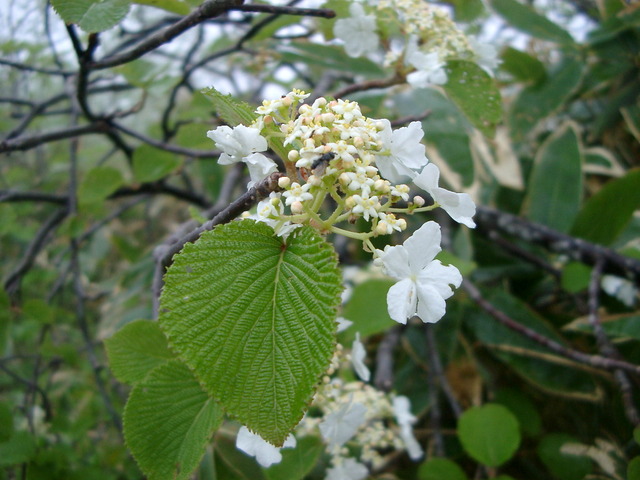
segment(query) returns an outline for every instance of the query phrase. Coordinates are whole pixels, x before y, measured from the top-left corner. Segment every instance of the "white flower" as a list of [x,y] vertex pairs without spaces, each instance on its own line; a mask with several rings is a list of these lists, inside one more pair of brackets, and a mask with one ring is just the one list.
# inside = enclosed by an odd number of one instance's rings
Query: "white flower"
[[326,416],[325,420],[318,426],[323,437],[329,444],[329,448],[339,447],[355,435],[360,426],[365,422],[366,407],[362,403],[349,401],[336,411]]
[[327,475],[325,480],[364,480],[368,475],[368,469],[363,465],[351,458],[347,458],[339,465],[337,465],[327,471]]
[[277,170],[277,165],[272,160],[261,154],[255,152],[261,152],[266,150],[268,146],[266,139],[260,135],[260,131],[255,128],[247,127],[243,125],[239,125],[233,128],[226,126],[221,126],[207,132],[207,136],[215,142],[217,147],[223,150],[218,161],[219,164],[226,165],[243,161],[247,164],[251,179],[247,186],[250,188],[256,183]]
[[[266,468],[273,464],[279,463],[282,459],[282,455],[279,448],[267,442],[258,435],[249,431],[246,427],[242,426],[238,432],[236,443],[236,447],[249,455],[254,456],[259,464]],[[289,435],[281,448],[292,448],[296,446],[297,442],[293,435]]]
[[442,85],[446,83],[448,79],[446,72],[443,67],[445,63],[440,61],[438,52],[423,53],[419,49],[416,36],[411,36],[408,42],[405,55],[406,63],[416,68],[416,71],[407,75],[407,82],[415,88],[419,88],[426,87],[430,85]]
[[351,17],[337,20],[334,25],[334,35],[345,43],[344,47],[347,54],[352,57],[358,57],[376,50],[378,46],[379,40],[378,36],[375,32],[376,26],[376,17],[373,15],[365,15],[362,5],[356,3],[352,3],[349,9]]
[[352,210],[353,214],[361,214],[367,222],[371,217],[378,217],[378,211],[381,207],[379,200],[377,196],[369,197],[366,195],[361,196],[359,195],[353,195],[346,200],[348,200],[347,205],[353,205]]
[[354,368],[359,378],[365,382],[368,382],[370,378],[370,372],[364,361],[366,357],[366,351],[363,345],[360,340],[360,335],[357,331],[355,339],[352,346],[351,357],[351,361]]
[[420,122],[412,122],[407,126],[392,131],[390,122],[384,118],[380,120],[384,125],[384,129],[378,134],[383,143],[383,149],[389,153],[376,155],[376,164],[382,176],[394,183],[400,183],[413,178],[420,169],[429,162],[425,154],[425,146],[420,143],[424,133]]
[[344,331],[352,325],[353,325],[353,322],[343,317],[338,317],[336,318],[337,326],[337,333]]
[[456,222],[464,224],[470,228],[475,228],[475,223],[472,218],[475,214],[477,208],[469,195],[464,193],[455,193],[438,186],[440,172],[437,166],[433,164],[427,164],[420,174],[413,179],[414,184],[423,189],[430,194],[434,201],[438,203]]
[[462,278],[456,266],[445,266],[433,258],[441,251],[440,244],[441,236],[439,224],[429,220],[401,245],[391,247],[387,246],[384,251],[377,250],[378,258],[382,264],[387,274],[399,281],[391,287],[387,295],[388,312],[392,319],[405,325],[409,318],[415,315],[419,316],[424,323],[436,323],[444,314],[446,310],[445,300],[454,293],[449,285],[460,286]]
[[416,417],[410,411],[411,407],[409,399],[404,396],[396,396],[393,400],[393,408],[396,419],[400,428],[400,436],[404,442],[408,453],[412,460],[417,460],[421,458],[423,454],[423,450],[413,435],[412,426],[416,421]]
[[286,205],[290,205],[295,202],[303,202],[314,198],[312,194],[308,192],[308,191],[311,186],[308,182],[301,186],[298,182],[293,182],[290,187],[290,189],[284,192],[282,196],[286,198],[285,203]]
[[628,307],[633,307],[637,299],[638,290],[632,282],[620,277],[612,275],[603,275],[601,282],[602,289],[608,294],[616,298]]
[[495,46],[488,43],[484,43],[473,37],[468,38],[471,47],[476,55],[476,62],[488,73],[493,76],[493,73],[500,63],[500,59],[498,57],[498,52]]

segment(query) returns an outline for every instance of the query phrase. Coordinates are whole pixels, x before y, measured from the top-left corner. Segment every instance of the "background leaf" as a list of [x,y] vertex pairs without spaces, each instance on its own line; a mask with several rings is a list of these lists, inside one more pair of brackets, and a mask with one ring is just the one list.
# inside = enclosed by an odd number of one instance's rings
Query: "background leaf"
[[529,195],[527,201],[528,217],[532,220],[562,232],[568,232],[579,210],[582,196],[582,158],[579,138],[576,126],[568,123],[547,139],[541,147],[536,156],[530,180]]
[[222,419],[221,409],[203,390],[187,366],[177,360],[172,360],[155,368],[145,380],[134,386],[127,402],[124,414],[124,432],[127,445],[133,454],[141,469],[151,480],[182,480],[190,478],[190,474],[198,465],[211,435],[220,424]]
[[275,235],[272,229],[263,223],[244,220],[220,226],[204,234],[193,244],[187,244],[167,272],[161,300],[160,323],[172,346],[193,370],[205,388],[221,402],[227,412],[268,441],[280,446],[303,415],[320,375],[326,370],[333,352],[336,308],[340,301],[341,277],[333,249],[309,227],[296,229],[285,241]]
[[419,480],[467,480],[468,478],[462,469],[454,462],[445,458],[431,458],[419,466],[418,476]]
[[597,193],[588,200],[578,215],[571,229],[571,234],[589,241],[606,245],[613,243],[629,223],[634,213],[640,206],[640,169],[635,169],[628,172],[624,177],[610,181]]
[[478,461],[488,466],[493,467],[500,465],[510,459],[520,445],[520,435],[518,423],[514,415],[505,407],[495,404],[486,404],[479,407],[472,407],[463,413],[458,422],[458,436],[466,452]]
[[100,166],[89,170],[80,183],[78,192],[79,202],[86,204],[98,202],[102,201],[124,184],[124,179],[120,171],[114,167],[104,166]]
[[175,357],[169,349],[166,338],[158,326],[157,322],[145,320],[137,320],[126,325],[113,336],[105,341],[105,345],[109,359],[110,368],[118,380],[124,383],[134,384],[144,379],[148,373],[158,366]]
[[143,183],[156,181],[172,173],[182,162],[176,155],[166,151],[158,149],[146,144],[135,149],[133,156],[133,173],[136,180]]

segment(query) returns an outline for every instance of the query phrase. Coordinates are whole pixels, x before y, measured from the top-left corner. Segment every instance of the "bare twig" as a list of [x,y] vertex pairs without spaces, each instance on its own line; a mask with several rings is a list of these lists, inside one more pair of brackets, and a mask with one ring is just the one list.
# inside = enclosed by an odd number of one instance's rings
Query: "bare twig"
[[102,60],[90,62],[87,67],[92,70],[96,70],[108,68],[128,63],[169,42],[187,30],[206,20],[222,14],[228,11],[234,6],[241,4],[243,0],[206,0],[203,4],[191,13],[180,19],[172,25],[164,30],[154,35],[149,37],[137,46],[126,52],[109,57]]
[[597,368],[613,371],[617,369],[620,369],[635,375],[640,375],[640,366],[616,359],[607,358],[599,355],[591,355],[571,349],[519,323],[504,313],[493,306],[490,302],[485,299],[475,285],[468,280],[466,280],[461,284],[465,291],[469,294],[470,298],[486,312],[502,324],[541,345],[553,352],[582,364]]
[[377,349],[376,358],[376,366],[374,380],[374,385],[380,390],[388,392],[392,390],[394,375],[393,371],[394,365],[394,352],[399,342],[402,329],[402,325],[397,325],[387,331],[384,336]]
[[640,282],[640,261],[623,256],[612,250],[602,246],[558,232],[542,225],[534,223],[514,215],[484,207],[478,205],[475,218],[479,232],[487,232],[492,230],[502,232],[524,240],[531,243],[540,245],[554,252],[566,255],[572,259],[593,266],[599,261],[603,261],[603,272],[624,277],[636,282]]
[[153,284],[154,302],[154,313],[157,313],[157,302],[159,298],[163,284],[162,278],[166,270],[173,260],[173,256],[179,252],[185,244],[196,241],[203,232],[213,229],[216,225],[229,222],[261,200],[269,196],[271,192],[279,190],[278,180],[283,174],[276,171],[251,188],[227,207],[210,220],[182,237],[171,245],[164,245],[157,247],[153,254],[156,261],[156,266]]

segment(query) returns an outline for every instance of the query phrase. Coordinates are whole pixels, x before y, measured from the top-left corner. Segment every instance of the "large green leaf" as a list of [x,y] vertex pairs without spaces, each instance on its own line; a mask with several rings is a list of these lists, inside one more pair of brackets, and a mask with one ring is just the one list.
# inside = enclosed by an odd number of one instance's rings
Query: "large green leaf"
[[490,4],[493,9],[509,23],[516,28],[537,38],[553,41],[558,43],[567,44],[574,43],[570,34],[559,26],[545,17],[537,13],[534,9],[515,0],[490,0]]
[[585,68],[585,61],[573,51],[567,53],[561,62],[546,77],[543,81],[527,87],[518,96],[514,102],[508,116],[508,120],[514,141],[523,141],[539,122],[556,111],[575,91],[580,85]]
[[444,87],[447,94],[465,114],[472,124],[486,135],[492,137],[495,132],[495,128],[502,118],[502,105],[500,93],[493,78],[479,66],[475,63],[462,60],[450,60],[446,65],[448,80]]
[[174,354],[168,349],[167,340],[156,322],[145,320],[137,320],[126,325],[113,336],[105,341],[110,367],[116,378],[120,381],[125,383],[134,384],[144,379],[148,373],[158,366],[173,358]]
[[510,459],[519,447],[521,438],[517,419],[506,407],[496,404],[486,404],[479,407],[473,407],[465,411],[460,418],[458,424],[458,436],[466,452],[478,461],[488,466],[493,467],[500,465]]
[[249,104],[236,99],[230,95],[224,95],[212,87],[201,90],[201,93],[207,97],[213,104],[217,114],[229,125],[233,127],[241,124],[248,126],[257,118],[257,115]]
[[629,223],[634,213],[640,206],[640,169],[634,169],[621,178],[610,181],[596,194],[588,200],[576,219],[571,230],[572,235],[583,238],[592,242],[609,245],[615,241]]
[[341,278],[334,250],[312,228],[298,228],[285,240],[275,235],[270,226],[250,220],[243,220],[220,226],[202,235],[194,244],[187,244],[167,272],[161,300],[160,323],[172,346],[193,370],[207,391],[220,401],[228,413],[275,445],[281,445],[302,416],[314,392],[314,386],[328,366],[333,352],[336,309],[340,302]]
[[63,19],[68,24],[74,23],[79,25],[82,29],[88,32],[98,32],[106,30],[118,24],[128,13],[130,6],[130,0],[52,0],[52,5],[54,9]]
[[567,123],[545,141],[536,156],[534,166],[529,183],[529,193],[527,201],[528,216],[532,220],[562,232],[568,232],[580,208],[582,193],[582,156],[578,132],[573,124]]
[[204,392],[188,367],[178,360],[174,359],[157,367],[140,383],[135,386],[131,392],[124,413],[124,432],[127,445],[133,454],[141,469],[151,480],[180,480],[190,478],[190,474],[198,465],[211,436],[221,423],[222,413],[218,404]]

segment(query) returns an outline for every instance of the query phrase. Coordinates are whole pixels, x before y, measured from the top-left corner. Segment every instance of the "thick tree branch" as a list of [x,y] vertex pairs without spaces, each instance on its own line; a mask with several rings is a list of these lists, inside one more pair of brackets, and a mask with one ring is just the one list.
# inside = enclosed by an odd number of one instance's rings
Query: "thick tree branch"
[[87,67],[92,70],[96,70],[108,68],[124,64],[132,61],[142,56],[171,41],[189,29],[208,19],[218,16],[228,11],[234,6],[240,5],[243,0],[206,0],[201,6],[188,15],[182,18],[166,29],[146,39],[137,46],[127,52],[109,57],[102,60],[90,62]]
[[610,249],[551,229],[545,226],[534,223],[517,216],[485,207],[479,206],[474,219],[478,226],[478,231],[489,235],[491,231],[496,231],[511,235],[530,243],[540,245],[554,252],[566,255],[570,258],[584,263],[594,267],[598,262],[603,261],[603,272],[624,277],[640,284],[640,261],[621,255]]

